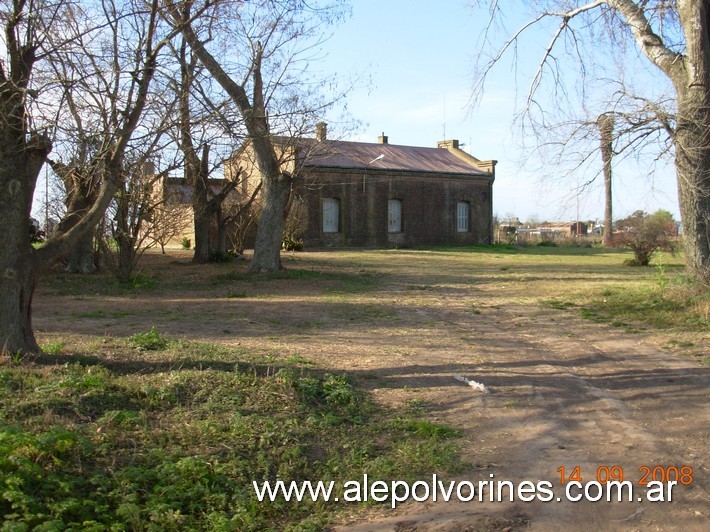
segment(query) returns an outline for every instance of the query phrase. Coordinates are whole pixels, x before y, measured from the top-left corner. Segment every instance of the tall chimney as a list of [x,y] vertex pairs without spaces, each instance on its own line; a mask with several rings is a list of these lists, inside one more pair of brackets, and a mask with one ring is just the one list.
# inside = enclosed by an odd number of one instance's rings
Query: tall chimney
[[327,136],[327,124],[324,122],[318,122],[316,125],[316,140],[320,142],[326,140]]
[[381,136],[378,136],[378,143],[383,144],[388,144],[388,138],[389,137],[385,136],[384,131]]

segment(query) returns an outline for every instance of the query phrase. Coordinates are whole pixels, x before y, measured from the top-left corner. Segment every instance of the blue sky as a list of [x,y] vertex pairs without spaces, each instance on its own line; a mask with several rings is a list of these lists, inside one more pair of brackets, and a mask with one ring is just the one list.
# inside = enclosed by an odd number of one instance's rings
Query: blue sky
[[[476,49],[486,21],[484,12],[471,9],[465,0],[352,0],[352,17],[334,29],[334,36],[326,43],[327,56],[317,69],[332,72],[340,77],[359,76],[362,81],[348,99],[349,112],[364,124],[355,132],[347,134],[346,139],[373,142],[384,132],[392,144],[435,146],[438,140],[456,138],[477,158],[499,160],[494,188],[494,211],[500,218],[513,214],[524,220],[534,216],[542,220],[573,220],[576,216],[578,195],[581,220],[603,218],[603,192],[601,181],[577,195],[577,180],[584,181],[585,176],[560,177],[558,168],[548,166],[543,173],[521,163],[520,133],[513,123],[516,107],[516,95],[524,95],[530,80],[531,71],[550,35],[541,31],[519,51],[519,63],[525,71],[516,72],[509,61],[502,63],[494,72],[480,105],[474,109],[469,106]],[[614,170],[614,217],[621,217],[639,209],[650,211],[663,207],[678,216],[675,174],[672,168],[661,164],[650,177],[645,168],[625,163]],[[517,12],[505,21],[509,32],[527,18],[525,13]]]

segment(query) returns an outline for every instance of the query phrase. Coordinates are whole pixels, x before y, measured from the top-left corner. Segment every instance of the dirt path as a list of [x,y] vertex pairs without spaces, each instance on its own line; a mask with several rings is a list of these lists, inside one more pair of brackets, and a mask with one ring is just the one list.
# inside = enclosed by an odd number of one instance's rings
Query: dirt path
[[[454,480],[482,481],[495,480],[551,482],[556,500],[549,502],[405,503],[395,511],[379,508],[348,520],[341,530],[495,530],[529,528],[541,530],[710,530],[710,401],[710,368],[655,347],[643,336],[579,318],[574,312],[548,309],[520,298],[501,298],[505,285],[488,286],[466,270],[443,273],[435,262],[426,274],[413,274],[416,267],[404,262],[393,267],[374,293],[330,294],[323,282],[223,283],[195,294],[180,291],[156,301],[150,295],[115,299],[40,295],[35,306],[35,325],[46,340],[71,335],[129,335],[153,325],[169,336],[272,351],[286,357],[296,355],[350,374],[385,404],[419,404],[425,417],[463,430],[464,459],[473,465]],[[586,483],[605,467],[619,466],[635,487],[634,500],[643,493],[638,483],[645,467],[692,466],[692,485],[674,487],[672,502],[566,502],[558,468],[564,467],[568,477],[577,465]],[[483,383],[491,392],[484,394],[453,378],[456,374]],[[227,291],[240,294],[239,298],[224,296]],[[526,294],[524,282],[515,293]]]
[[[408,309],[404,321],[437,324],[419,329],[405,341],[411,351],[391,358],[379,356],[365,364],[388,382],[386,388],[374,390],[393,401],[407,388],[419,390],[418,396],[429,403],[441,421],[466,430],[465,456],[477,466],[462,478],[476,482],[491,478],[514,482],[549,480],[561,502],[469,503],[411,503],[399,510],[399,516],[351,524],[341,530],[463,530],[525,528],[544,530],[710,530],[710,498],[707,479],[710,436],[710,410],[708,402],[710,371],[644,344],[644,337],[619,333],[617,328],[586,322],[567,313],[532,306],[496,307],[473,292],[464,297],[460,290],[455,294],[433,294],[429,306]],[[622,466],[626,480],[631,480],[638,491],[645,467],[692,466],[693,485],[676,487],[672,503],[565,502],[558,468],[564,466],[568,474],[578,465],[585,481],[594,480],[599,467]],[[457,373],[484,384],[491,392],[485,395],[452,378]],[[473,315],[465,311],[471,297],[485,309]],[[401,341],[378,331],[376,336],[381,343]]]

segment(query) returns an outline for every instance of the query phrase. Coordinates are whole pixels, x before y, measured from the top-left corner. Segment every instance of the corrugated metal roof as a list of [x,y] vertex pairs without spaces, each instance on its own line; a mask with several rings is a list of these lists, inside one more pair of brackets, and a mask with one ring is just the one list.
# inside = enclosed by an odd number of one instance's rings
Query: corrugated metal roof
[[468,163],[444,148],[436,148],[405,146],[386,143],[369,143],[329,140],[319,142],[312,139],[303,139],[299,142],[303,156],[307,155],[305,166],[312,167],[345,168],[375,170],[382,170],[490,176],[489,172],[472,163]]

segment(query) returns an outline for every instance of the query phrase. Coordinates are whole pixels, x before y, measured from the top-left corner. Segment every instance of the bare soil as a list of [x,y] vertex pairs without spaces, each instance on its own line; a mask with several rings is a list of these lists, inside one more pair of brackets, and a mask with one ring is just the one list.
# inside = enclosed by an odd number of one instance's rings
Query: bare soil
[[[341,530],[570,530],[710,530],[710,409],[709,400],[710,368],[697,363],[697,358],[661,348],[654,331],[630,333],[613,326],[581,319],[576,311],[551,309],[540,304],[541,299],[570,290],[565,283],[580,272],[561,268],[538,279],[533,275],[510,277],[505,257],[492,257],[481,263],[445,254],[405,252],[348,254],[322,252],[286,257],[287,268],[313,269],[375,278],[375,288],[355,285],[344,291],[336,279],[298,279],[242,280],[206,283],[199,267],[190,265],[188,256],[149,256],[150,267],[185,286],[124,296],[69,296],[40,288],[34,307],[34,322],[41,343],[57,341],[100,344],[101,337],[125,337],[154,327],[170,337],[244,348],[285,358],[297,356],[327,368],[348,373],[385,405],[420,405],[426,418],[462,430],[463,459],[472,465],[455,480],[495,480],[551,482],[560,502],[408,502],[393,510],[379,506],[365,514],[355,508],[344,515]],[[692,484],[675,486],[671,502],[566,502],[558,468],[564,467],[568,475],[578,465],[584,482],[594,480],[603,467],[619,466],[635,488],[634,499],[645,493],[638,484],[645,467],[692,466]],[[490,393],[483,393],[454,378],[457,374],[485,385]],[[694,352],[708,348],[708,334],[694,339]],[[211,267],[209,275],[232,271],[235,265]],[[609,275],[600,265],[597,282]],[[187,289],[196,282],[200,290]]]

